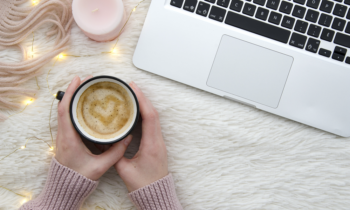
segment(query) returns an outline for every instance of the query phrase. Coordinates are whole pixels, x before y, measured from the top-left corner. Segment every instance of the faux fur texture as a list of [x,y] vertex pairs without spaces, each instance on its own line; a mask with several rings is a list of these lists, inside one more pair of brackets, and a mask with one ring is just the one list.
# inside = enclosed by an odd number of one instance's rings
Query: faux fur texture
[[[67,54],[80,55],[95,55],[88,57],[66,57],[56,63],[48,77],[51,91],[65,90],[75,74],[82,78],[91,75],[113,75],[128,82],[135,81],[149,98],[159,112],[163,134],[168,151],[169,169],[173,175],[179,199],[185,209],[345,209],[350,209],[350,139],[343,138],[246,106],[138,69],[132,63],[132,56],[148,10],[150,0],[145,0],[133,15],[118,44],[118,55],[100,54],[111,49],[114,42],[98,43],[88,39],[74,23],[72,30],[72,36]],[[54,154],[42,140],[30,139],[27,144],[27,148],[16,152],[4,160],[0,162],[0,185],[8,188],[18,193],[38,196],[44,186],[51,158]],[[0,124],[0,158],[24,144],[27,138],[35,136],[51,144],[48,122],[52,97],[48,91],[46,84],[46,74],[53,65],[53,60],[50,65],[44,66],[42,75],[38,77],[40,88],[36,100],[21,113]],[[97,190],[85,201],[83,209],[135,209],[127,196],[127,189],[113,167],[101,179]],[[24,198],[0,188],[0,209],[17,209]],[[35,32],[34,52],[38,54],[43,53],[53,44],[53,40],[48,40],[44,34],[50,26],[45,26]],[[0,59],[18,61],[21,53],[15,49],[0,50]],[[131,156],[137,149],[141,133],[139,125],[134,132],[134,138],[127,155]],[[57,102],[55,102],[51,122],[54,138],[57,131]],[[137,4],[138,0],[125,0],[125,6],[127,13]],[[36,80],[32,80],[23,86],[36,89]],[[29,37],[25,43],[28,50],[32,45]],[[15,109],[11,113],[20,111]]]

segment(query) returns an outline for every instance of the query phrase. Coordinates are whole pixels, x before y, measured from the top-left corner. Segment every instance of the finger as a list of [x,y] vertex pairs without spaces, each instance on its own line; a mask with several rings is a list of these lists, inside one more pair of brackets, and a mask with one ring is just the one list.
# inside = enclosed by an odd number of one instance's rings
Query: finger
[[158,138],[154,138],[155,136],[160,134],[160,127],[158,115],[157,111],[155,109],[149,99],[145,97],[143,93],[134,82],[131,82],[130,85],[134,91],[136,95],[139,102],[140,111],[142,118],[143,122],[142,123],[142,132],[145,137],[146,140],[154,140]]
[[117,162],[122,158],[126,150],[132,139],[132,135],[130,135],[126,137],[126,138],[119,142],[114,144],[105,152],[98,156],[98,160],[102,167],[107,170],[109,168]]
[[131,160],[124,157],[122,157],[115,165],[115,169],[117,170],[118,174],[121,174],[121,171],[126,169],[130,163],[131,161]]
[[94,144],[96,148],[97,148],[101,151],[99,152],[104,152],[110,148],[112,146],[108,144],[108,145]]
[[59,107],[64,107],[64,108],[67,112],[68,115],[69,106],[70,102],[75,91],[79,86],[80,84],[80,78],[77,76],[76,75],[68,87],[61,102],[59,103]]
[[58,104],[58,125],[61,129],[66,130],[72,130],[69,128],[73,126],[72,125],[69,114],[69,106],[72,96],[74,92],[80,84],[80,78],[77,76],[75,76],[71,83],[68,87],[66,91],[62,100]]
[[155,109],[154,108],[152,104],[149,100],[143,93],[137,85],[133,82],[131,82],[130,85],[131,87],[134,91],[136,95],[139,102],[140,109],[141,115],[143,120],[146,120],[153,117]]
[[81,84],[88,80],[89,79],[90,79],[94,76],[90,75],[88,76],[83,80],[82,80],[80,84]]

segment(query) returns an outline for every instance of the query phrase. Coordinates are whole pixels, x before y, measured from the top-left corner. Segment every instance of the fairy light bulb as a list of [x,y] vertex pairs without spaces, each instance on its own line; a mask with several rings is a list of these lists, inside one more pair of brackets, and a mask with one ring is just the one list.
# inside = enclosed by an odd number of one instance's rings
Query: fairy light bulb
[[25,149],[27,147],[25,146],[21,146],[21,149]]
[[117,49],[114,48],[114,50],[113,48],[111,52],[114,54],[115,54],[117,53]]
[[31,104],[34,100],[32,99],[25,101],[26,106],[27,105]]
[[51,151],[55,148],[51,146],[50,149]]
[[30,59],[28,58],[33,58],[34,53],[33,52],[32,50],[29,50],[25,53],[27,53],[27,58]]
[[37,0],[32,0],[32,3],[34,6],[38,4],[40,2]]
[[61,59],[65,56],[61,53],[61,54],[58,55],[58,58]]
[[21,203],[22,205],[27,202],[28,202],[28,199],[26,198],[22,200]]

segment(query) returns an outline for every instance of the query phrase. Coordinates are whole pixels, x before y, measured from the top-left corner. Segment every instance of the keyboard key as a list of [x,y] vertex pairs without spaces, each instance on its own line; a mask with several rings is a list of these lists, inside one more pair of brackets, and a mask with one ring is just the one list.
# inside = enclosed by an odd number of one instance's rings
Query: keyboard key
[[239,0],[232,0],[230,7],[231,10],[236,10],[234,11],[240,12],[242,8],[243,4],[243,2]]
[[321,27],[316,25],[311,24],[308,30],[308,33],[307,34],[314,37],[318,38],[321,31]]
[[288,30],[283,29],[279,27],[274,26],[270,24],[253,19],[236,13],[230,12],[228,12],[225,22],[227,24],[246,30],[277,41],[284,43],[287,43],[291,32]]
[[331,12],[334,5],[334,3],[330,1],[325,0],[323,1],[322,2],[320,8],[320,10],[325,12],[329,13]]
[[334,52],[335,52],[342,55],[346,55],[347,51],[347,49],[340,47],[336,46]]
[[332,16],[324,14],[321,14],[321,16],[318,23],[321,25],[328,27],[330,26],[332,20]]
[[342,46],[344,46],[348,48],[350,48],[350,36],[340,33],[337,33],[335,39],[334,38],[334,43],[338,44]]
[[345,0],[344,3],[348,5],[350,5],[350,0]]
[[269,13],[269,10],[259,7],[255,16],[257,18],[265,21],[266,20]]
[[331,55],[331,51],[321,48],[319,52],[319,54],[326,57],[330,57]]
[[333,38],[335,32],[331,30],[324,28],[321,35],[321,39],[331,42]]
[[290,14],[293,6],[293,4],[285,1],[282,1],[279,11],[287,14]]
[[197,4],[197,0],[186,0],[184,5],[183,9],[188,11],[190,12],[194,12],[195,8]]
[[268,21],[275,24],[279,25],[280,22],[282,17],[282,14],[277,13],[275,12],[271,12],[270,16]]
[[212,6],[212,8],[210,12],[209,17],[211,19],[216,20],[220,22],[222,22],[226,13],[226,10],[215,6]]
[[342,0],[341,0],[335,0],[333,1],[342,2]]
[[217,3],[217,5],[227,8],[229,4],[229,0],[218,0]]
[[203,2],[199,2],[196,13],[205,17],[206,17],[208,13],[210,8],[210,4],[205,3]]
[[298,48],[302,49],[304,48],[307,37],[296,33],[293,33],[291,38],[289,44],[295,47],[299,47]]
[[281,25],[284,27],[291,29],[293,28],[295,20],[294,18],[286,16],[284,16],[283,20]]
[[321,0],[308,0],[306,5],[309,7],[311,7],[315,9],[317,9],[319,5],[320,1]]
[[349,21],[345,30],[345,32],[350,34],[350,23]]
[[302,33],[305,33],[308,26],[308,23],[300,20],[297,20],[296,24],[294,28],[294,30]]
[[267,0],[254,0],[253,2],[262,6],[264,6],[266,1]]
[[350,19],[350,8],[349,8],[346,18],[349,19]]
[[256,9],[256,6],[251,4],[246,3],[244,6],[243,11],[243,13],[248,15],[253,16]]
[[204,0],[211,3],[215,3],[216,0]]
[[171,5],[176,7],[181,8],[184,0],[171,0],[171,4],[170,2]]
[[307,8],[303,7],[296,5],[294,8],[293,13],[292,15],[296,17],[300,17],[299,18],[303,19],[303,18],[305,14],[306,9]]
[[312,38],[309,38],[309,39],[306,46],[306,50],[313,53],[317,53],[320,43],[320,41]]
[[335,8],[334,9],[333,14],[341,17],[344,17],[347,10],[347,7],[339,4],[336,4]]
[[334,52],[332,56],[333,59],[343,62],[344,60],[344,58],[345,56]]
[[346,57],[345,63],[346,62],[348,64],[350,64],[350,57]]
[[280,2],[280,0],[268,0],[267,5],[266,3],[266,7],[276,10],[277,10],[278,6]]
[[304,5],[306,1],[307,0],[292,0],[295,2],[299,4],[300,4]]
[[309,9],[306,15],[305,19],[312,22],[316,23],[317,20],[319,15],[319,12]]
[[338,18],[335,18],[332,25],[332,28],[340,31],[343,31],[344,27],[345,27],[346,21]]

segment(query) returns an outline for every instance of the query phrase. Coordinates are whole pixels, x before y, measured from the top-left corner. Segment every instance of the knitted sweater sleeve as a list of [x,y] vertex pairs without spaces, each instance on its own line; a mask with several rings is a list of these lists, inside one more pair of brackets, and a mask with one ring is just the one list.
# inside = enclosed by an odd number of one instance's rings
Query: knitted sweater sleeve
[[53,157],[45,186],[42,192],[37,198],[26,203],[19,210],[32,210],[55,209],[66,209],[75,210],[79,209],[84,200],[95,190],[98,184],[98,181],[93,181],[80,174],[69,168],[62,165]]
[[137,208],[137,209],[142,210],[159,210],[163,209],[172,210],[181,210],[183,209],[178,199],[176,194],[175,187],[172,175],[168,173],[168,175],[159,180],[144,187],[136,190],[130,193],[129,192],[129,197],[133,202]]
[[[53,157],[50,167],[47,180],[44,188],[40,195],[35,199],[28,202],[23,205],[19,210],[32,210],[61,209],[78,210],[84,201],[96,188],[98,184],[98,181],[93,181],[89,179],[69,168],[62,165]],[[158,209],[181,210],[183,209],[178,199],[176,194],[174,182],[171,173],[163,178],[142,188],[129,193],[130,198],[139,210],[154,210]]]

